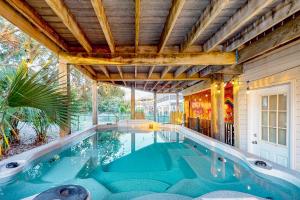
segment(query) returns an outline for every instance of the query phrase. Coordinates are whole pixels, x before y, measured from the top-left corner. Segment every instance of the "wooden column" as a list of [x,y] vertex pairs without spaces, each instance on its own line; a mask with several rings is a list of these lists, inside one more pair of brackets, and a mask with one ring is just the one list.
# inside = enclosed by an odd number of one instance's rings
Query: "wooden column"
[[92,84],[92,115],[93,125],[97,125],[98,123],[98,90],[97,81],[93,81]]
[[133,85],[131,88],[131,119],[135,119],[135,89]]
[[154,121],[158,120],[156,119],[157,115],[157,94],[158,93],[154,92],[154,102],[153,109]]
[[179,94],[177,91],[176,96],[176,111],[179,112]]
[[224,114],[224,88],[223,75],[221,74],[215,74],[213,78],[212,77],[211,88],[211,110],[212,108],[211,117],[211,127],[212,137],[219,140],[223,142],[225,141]]
[[[59,75],[60,79],[59,80],[59,84],[63,86],[63,89],[66,94],[71,98],[70,81],[70,66],[65,62],[60,60],[58,67]],[[71,120],[69,115],[68,120],[66,127],[61,127],[60,132],[60,136],[63,137],[69,134],[71,134]]]

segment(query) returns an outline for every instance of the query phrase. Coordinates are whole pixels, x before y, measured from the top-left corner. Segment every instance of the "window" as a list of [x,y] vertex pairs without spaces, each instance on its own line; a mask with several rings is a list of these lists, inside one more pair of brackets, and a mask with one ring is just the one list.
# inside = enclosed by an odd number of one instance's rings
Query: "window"
[[277,95],[262,96],[261,103],[261,140],[267,141],[273,143],[283,145],[287,145],[287,95],[285,94],[275,94]]

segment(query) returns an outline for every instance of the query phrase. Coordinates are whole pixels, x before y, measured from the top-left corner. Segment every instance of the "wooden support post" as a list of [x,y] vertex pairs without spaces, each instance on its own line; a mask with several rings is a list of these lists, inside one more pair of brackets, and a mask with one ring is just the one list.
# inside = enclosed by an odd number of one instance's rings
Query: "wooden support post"
[[223,75],[221,74],[216,74],[213,78],[211,84],[211,110],[212,108],[211,117],[211,125],[212,137],[219,140],[223,142],[225,141],[224,118],[224,88]]
[[153,109],[154,121],[158,120],[156,119],[157,111],[157,92],[154,92],[154,102]]
[[177,92],[176,95],[176,111],[179,112],[179,92]]
[[135,119],[135,89],[133,85],[131,88],[131,119]]
[[93,125],[97,125],[98,123],[98,90],[97,81],[93,81],[92,86],[92,115]]
[[[61,60],[58,66],[59,76],[60,77],[59,82],[60,85],[64,85],[63,89],[65,93],[67,93],[68,96],[71,97],[70,82],[70,66],[66,63],[62,61]],[[71,133],[71,120],[69,115],[68,120],[68,122],[66,127],[62,127],[60,130],[60,136],[63,137]]]

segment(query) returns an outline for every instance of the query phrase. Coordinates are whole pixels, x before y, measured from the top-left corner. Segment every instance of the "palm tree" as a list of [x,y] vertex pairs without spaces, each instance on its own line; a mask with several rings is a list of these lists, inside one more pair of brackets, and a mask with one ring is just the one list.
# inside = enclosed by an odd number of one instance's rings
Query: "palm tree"
[[68,95],[66,95],[65,88],[61,85],[58,84],[58,80],[61,78],[54,74],[48,75],[47,70],[43,70],[29,74],[28,69],[25,65],[21,65],[14,73],[8,72],[10,70],[2,70],[0,78],[0,82],[6,83],[7,87],[1,91],[2,95],[0,97],[0,132],[2,137],[3,147],[7,149],[9,148],[9,141],[8,137],[12,132],[15,137],[17,137],[17,133],[10,123],[12,119],[20,120],[18,115],[15,113],[20,109],[34,109],[43,113],[52,122],[62,128],[68,127],[69,118],[73,115],[75,109]]

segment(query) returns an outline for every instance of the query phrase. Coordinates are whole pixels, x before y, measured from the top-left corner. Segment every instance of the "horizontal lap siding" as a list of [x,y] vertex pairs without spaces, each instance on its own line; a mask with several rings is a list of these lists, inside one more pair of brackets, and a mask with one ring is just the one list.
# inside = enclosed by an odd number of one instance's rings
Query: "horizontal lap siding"
[[294,137],[295,143],[294,147],[295,151],[295,168],[300,170],[300,58],[300,45],[298,41],[298,44],[290,45],[274,51],[271,53],[265,56],[244,64],[244,74],[239,77],[240,87],[238,95],[239,102],[238,103],[238,118],[236,121],[238,124],[239,144],[241,149],[247,150],[248,146],[247,122],[247,97],[246,92],[247,86],[246,82],[250,81],[249,85],[251,89],[260,88],[266,87],[291,81],[295,82],[294,89],[294,96],[291,97],[294,105],[293,111],[294,123]]

